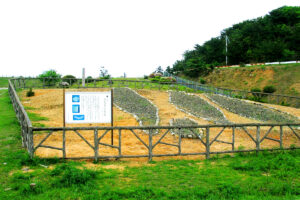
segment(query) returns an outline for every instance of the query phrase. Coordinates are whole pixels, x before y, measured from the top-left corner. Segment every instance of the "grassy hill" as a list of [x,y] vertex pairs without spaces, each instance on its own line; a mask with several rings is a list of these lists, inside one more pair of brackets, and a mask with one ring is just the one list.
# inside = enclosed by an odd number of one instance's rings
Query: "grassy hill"
[[234,89],[251,90],[251,88],[258,88],[263,89],[264,86],[270,85],[274,85],[277,90],[275,93],[280,94],[286,94],[296,96],[300,96],[300,63],[295,64],[290,64],[266,66],[262,65],[258,66],[245,67],[229,68],[220,68],[216,69],[206,77],[203,77],[207,84],[219,87]]

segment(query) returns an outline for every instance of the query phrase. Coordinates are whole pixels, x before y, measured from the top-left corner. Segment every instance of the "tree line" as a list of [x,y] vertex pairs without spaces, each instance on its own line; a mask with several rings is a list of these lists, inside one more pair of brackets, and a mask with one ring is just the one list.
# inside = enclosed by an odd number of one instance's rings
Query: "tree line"
[[[208,74],[216,66],[226,65],[226,55],[227,57],[227,64],[230,65],[250,63],[267,62],[279,61],[300,60],[300,7],[285,6],[274,10],[265,16],[251,20],[247,20],[243,22],[236,24],[229,28],[223,30],[220,35],[207,41],[202,45],[196,44],[193,50],[189,50],[184,52],[182,60],[177,60],[173,65],[173,67],[167,67],[167,72],[175,74],[182,74],[191,77],[196,77]],[[226,37],[227,39],[227,52],[226,49]]]

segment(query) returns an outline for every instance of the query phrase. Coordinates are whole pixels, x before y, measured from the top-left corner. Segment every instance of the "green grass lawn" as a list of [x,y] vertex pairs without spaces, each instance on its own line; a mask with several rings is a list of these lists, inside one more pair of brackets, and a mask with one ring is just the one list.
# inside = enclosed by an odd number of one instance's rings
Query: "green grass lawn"
[[9,78],[4,77],[0,77],[0,88],[7,88],[8,86],[8,80]]
[[[203,199],[300,199],[300,152],[297,150],[272,153],[263,152],[258,154],[237,154],[233,157],[227,156],[220,158],[215,157],[207,161],[198,160],[180,161],[173,160],[156,162],[134,167],[128,165],[128,161],[105,161],[98,163],[96,169],[85,168],[84,162],[64,161],[57,159],[41,159],[37,158],[30,160],[25,150],[21,148],[20,128],[6,91],[0,98],[0,199],[75,199]],[[108,165],[122,166],[118,168],[103,168]],[[29,168],[28,173],[21,169],[25,166]],[[40,165],[52,166],[47,168]],[[30,186],[33,182],[35,186]]]

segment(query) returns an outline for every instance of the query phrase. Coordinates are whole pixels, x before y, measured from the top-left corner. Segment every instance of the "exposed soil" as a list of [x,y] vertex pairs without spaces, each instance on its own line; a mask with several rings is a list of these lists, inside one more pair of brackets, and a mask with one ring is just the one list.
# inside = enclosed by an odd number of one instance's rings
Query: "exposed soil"
[[[62,126],[63,105],[62,96],[62,90],[56,89],[42,89],[40,90],[34,90],[36,96],[28,98],[24,97],[25,91],[21,94],[23,105],[28,107],[35,108],[29,111],[45,117],[49,118],[49,121],[41,121],[40,123],[50,127],[58,127]],[[160,125],[169,125],[169,120],[173,118],[179,118],[188,117],[194,119],[200,124],[210,124],[207,121],[190,116],[179,110],[173,105],[168,102],[168,93],[164,92],[147,90],[138,90],[138,93],[145,97],[150,99],[159,109],[159,115],[161,120]],[[66,131],[66,151],[67,157],[81,157],[94,156],[94,150],[88,145],[73,131]],[[148,149],[135,137],[131,131],[127,130],[122,130],[122,155],[148,155]],[[138,123],[132,115],[124,112],[115,107],[113,108],[114,116],[114,126],[138,126]],[[205,152],[205,148],[199,139],[194,139],[182,138],[182,153],[201,152]],[[255,148],[255,144],[244,131],[240,129],[236,129],[235,134],[236,134],[235,145],[236,149],[242,146],[246,149]],[[62,148],[62,132],[55,132],[42,144]],[[62,157],[62,151],[45,148],[38,148],[35,154],[41,157]],[[174,154],[178,152],[177,147],[158,144],[154,149],[154,154]],[[286,131],[283,138],[285,147],[289,147],[292,144],[300,145],[300,141],[287,129],[283,129]],[[252,120],[242,117],[224,110],[222,110],[228,119],[236,123],[254,122]],[[99,145],[99,155],[103,156],[114,155],[118,155],[118,150],[107,146]],[[215,142],[211,147],[211,151],[231,150],[232,145]],[[78,131],[93,147],[94,144],[94,131]],[[227,127],[218,139],[219,140],[230,142],[232,141],[232,130]],[[169,159],[188,159],[203,158],[203,156],[179,156],[177,157],[155,157],[154,160]],[[162,141],[166,143],[177,144],[179,138],[168,133]],[[35,147],[45,137],[47,133],[34,133],[34,141]],[[278,147],[279,144],[270,140],[265,140],[260,147],[267,148]],[[149,137],[145,132],[135,130],[139,137],[148,145]],[[210,142],[221,130],[221,128],[212,128],[210,131]],[[108,132],[101,141],[101,143],[111,144],[111,132]],[[111,126],[108,124],[75,124],[66,126]],[[276,128],[268,136],[279,140],[279,132]],[[114,130],[114,145],[119,145],[119,132]],[[153,144],[155,144],[166,130],[162,130],[161,133],[153,137]],[[256,129],[249,129],[250,134],[255,138],[256,133]],[[89,91],[103,91],[108,89],[86,89]],[[147,158],[135,159],[128,159],[134,161],[140,161],[147,160]],[[99,138],[105,131],[99,131]],[[261,129],[265,133],[268,129]],[[261,133],[261,137],[265,134]]]

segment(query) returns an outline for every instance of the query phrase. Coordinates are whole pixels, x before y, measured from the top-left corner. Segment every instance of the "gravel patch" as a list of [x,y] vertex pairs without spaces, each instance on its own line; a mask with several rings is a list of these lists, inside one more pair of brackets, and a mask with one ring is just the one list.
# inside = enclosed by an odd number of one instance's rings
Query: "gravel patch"
[[265,107],[259,104],[250,103],[245,101],[233,98],[223,96],[214,94],[205,94],[208,98],[217,104],[231,112],[238,114],[242,116],[266,122],[279,123],[296,123],[300,121],[294,116],[274,109],[268,108]]
[[198,96],[190,94],[183,92],[169,91],[169,95],[170,95],[169,101],[180,109],[187,113],[197,117],[200,118],[220,124],[228,124],[229,122],[226,118],[222,111],[218,109],[204,100]]
[[147,99],[141,96],[131,89],[127,88],[114,88],[114,104],[122,110],[123,110],[134,115],[139,122],[140,126],[145,126],[158,125],[159,121],[158,113],[158,109],[154,106],[154,104]]
[[[202,138],[204,134],[204,132],[202,129],[198,128],[193,128],[189,129],[181,129],[180,131],[182,139],[183,138]],[[198,123],[193,120],[192,120],[188,118],[178,118],[176,119],[171,119],[170,122],[170,126],[185,126],[194,125],[198,125]],[[171,131],[172,134],[175,135],[173,134],[179,135],[179,129],[175,129]]]

